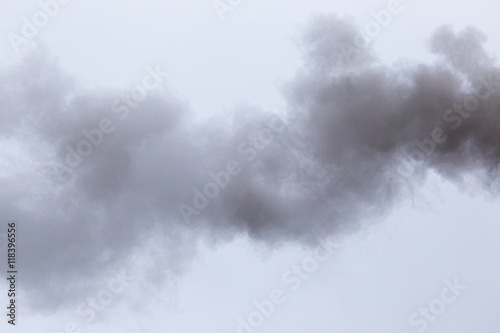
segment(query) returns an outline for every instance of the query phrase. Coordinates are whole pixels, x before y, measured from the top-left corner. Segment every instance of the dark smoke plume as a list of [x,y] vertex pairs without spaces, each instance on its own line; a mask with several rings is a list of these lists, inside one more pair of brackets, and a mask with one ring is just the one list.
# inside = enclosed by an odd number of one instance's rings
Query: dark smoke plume
[[[473,176],[492,193],[498,191],[498,163],[500,155],[500,71],[483,47],[485,36],[472,27],[458,33],[449,27],[440,28],[430,40],[430,50],[437,56],[433,64],[399,64],[389,67],[381,65],[369,46],[358,51],[351,59],[338,60],[346,56],[338,45],[355,42],[356,28],[334,15],[316,18],[305,31],[301,46],[304,53],[304,64],[282,89],[289,105],[281,121],[256,107],[246,107],[229,117],[217,117],[204,124],[192,122],[188,103],[171,91],[152,93],[123,119],[111,108],[119,93],[114,91],[86,91],[60,70],[56,62],[41,53],[30,56],[17,66],[0,71],[0,144],[2,148],[0,202],[3,218],[18,220],[24,285],[34,304],[52,306],[60,299],[71,300],[84,294],[102,277],[103,268],[117,268],[127,264],[154,239],[155,267],[156,280],[183,271],[186,259],[193,254],[197,239],[204,237],[218,243],[243,235],[268,245],[290,242],[312,243],[324,236],[357,230],[365,218],[384,215],[404,193],[404,187],[422,181],[430,170],[459,183]],[[68,147],[76,147],[85,137],[81,131],[97,129],[103,118],[111,119],[116,128],[75,167],[61,177],[61,168],[67,165]],[[194,208],[193,199],[212,180],[210,173],[221,173],[230,161],[236,161],[241,169],[202,210]],[[182,204],[197,210],[186,223],[178,206]]]

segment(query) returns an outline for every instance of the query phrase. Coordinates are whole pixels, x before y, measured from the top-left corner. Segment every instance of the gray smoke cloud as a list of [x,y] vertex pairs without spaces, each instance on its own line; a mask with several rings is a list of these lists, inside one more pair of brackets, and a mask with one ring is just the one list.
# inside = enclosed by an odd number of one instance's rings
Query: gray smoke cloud
[[[0,144],[2,148],[0,203],[4,218],[19,221],[19,242],[24,288],[28,289],[32,305],[55,308],[61,298],[70,303],[85,293],[104,276],[104,270],[122,267],[135,258],[138,252],[159,257],[148,271],[155,281],[183,272],[187,258],[195,254],[196,242],[201,236],[214,242],[227,241],[242,235],[271,246],[287,242],[317,243],[315,239],[357,230],[367,217],[382,216],[406,193],[404,187],[422,180],[430,169],[459,183],[472,175],[492,193],[498,191],[498,161],[500,154],[500,70],[484,49],[485,36],[472,27],[458,33],[449,27],[440,28],[430,40],[429,49],[437,56],[433,64],[399,63],[391,67],[381,65],[370,47],[365,47],[347,61],[338,61],[345,55],[339,45],[356,42],[357,29],[344,19],[332,15],[315,18],[304,33],[301,44],[305,63],[282,89],[288,104],[281,121],[255,106],[244,106],[233,115],[217,117],[201,124],[193,121],[188,102],[171,90],[152,92],[123,118],[127,104],[116,104],[118,91],[87,91],[62,72],[56,62],[42,52],[30,56],[17,66],[0,71]],[[83,139],[101,126],[102,130],[115,126],[80,162],[67,147],[75,149]],[[214,179],[211,175],[226,170],[231,160],[240,167],[214,198],[207,198],[203,187]],[[181,203],[193,210],[187,224],[180,209]],[[155,238],[154,249],[144,253],[150,240]],[[193,202],[198,193],[206,203]],[[77,165],[63,173],[69,162]]]

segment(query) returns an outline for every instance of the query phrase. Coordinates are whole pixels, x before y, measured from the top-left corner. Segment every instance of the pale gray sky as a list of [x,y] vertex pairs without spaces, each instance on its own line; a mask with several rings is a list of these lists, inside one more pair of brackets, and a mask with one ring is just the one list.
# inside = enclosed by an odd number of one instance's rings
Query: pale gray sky
[[[386,111],[398,110],[400,99],[409,91],[424,97],[408,100],[425,130],[433,118],[426,103],[447,105],[462,101],[449,96],[464,96],[464,87],[438,71],[474,46],[449,38],[436,39],[453,55],[432,67],[437,58],[429,52],[429,40],[438,27],[451,24],[457,33],[473,25],[488,37],[483,49],[494,59],[500,54],[497,3],[490,1],[400,0],[398,15],[393,15],[370,44],[379,60],[374,63],[362,59],[355,69],[354,93],[383,86],[381,102],[366,101],[353,94],[345,80],[332,83],[339,92],[321,97],[320,90],[330,87],[319,68],[299,72],[303,65],[317,65],[337,50],[337,40],[346,21],[362,28],[374,20],[372,13],[387,9],[391,1],[233,1],[234,9],[224,13],[222,21],[212,1],[71,1],[61,6],[33,38],[41,45],[33,55],[24,44],[16,54],[8,34],[22,34],[24,16],[30,20],[40,11],[39,1],[0,0],[0,177],[5,185],[1,197],[0,235],[6,231],[8,219],[18,220],[20,264],[18,285],[20,289],[16,327],[8,324],[4,313],[0,322],[2,332],[499,332],[500,266],[495,254],[500,253],[498,216],[498,178],[490,179],[480,172],[497,172],[497,142],[463,159],[449,146],[431,158],[427,177],[414,175],[400,182],[394,193],[382,193],[366,185],[382,186],[387,178],[372,180],[371,169],[356,168],[358,163],[375,168],[400,164],[404,148],[387,160],[369,155],[349,156],[350,148],[365,142],[383,145]],[[142,82],[156,67],[169,74],[163,78],[164,89],[151,89],[151,96],[130,109],[130,118],[116,121],[116,130],[62,183],[48,176],[54,161],[62,161],[65,144],[76,146],[83,130],[97,127],[115,100]],[[185,225],[177,204],[191,202],[193,187],[204,187],[210,172],[219,172],[230,160],[237,160],[244,168],[193,224]],[[272,111],[286,119],[288,111],[309,109],[317,113],[295,125],[292,118],[284,132],[274,131],[274,140],[255,162],[245,162],[237,147],[267,122]],[[429,73],[421,75],[430,92],[401,90],[401,96],[393,80],[369,76],[371,66],[404,77],[423,64],[429,64]],[[306,277],[298,279],[291,267],[317,260],[311,258],[328,230],[337,248]],[[480,141],[492,129],[484,125],[498,121],[499,94],[486,101],[490,111],[466,133]],[[319,27],[318,44],[307,45],[300,39],[316,15],[337,14],[343,21]],[[254,302],[267,302],[273,292],[281,291],[281,303],[255,328],[248,323],[257,311]],[[365,110],[368,124],[356,125],[356,120],[339,117],[334,123],[326,111],[330,105],[350,110]],[[344,168],[368,173],[339,180],[340,200],[324,182],[331,179],[327,172]],[[127,271],[134,276],[119,293],[107,292],[116,285],[116,274]],[[111,295],[112,301],[98,310],[92,310],[91,299]],[[476,159],[485,158],[479,172],[490,188],[472,177]],[[0,304],[8,304],[7,285],[0,282]],[[440,314],[427,318],[420,311],[434,305]],[[353,135],[345,140],[343,129],[354,120]],[[413,130],[402,131],[397,141],[412,140]],[[457,281],[467,290],[442,291]],[[342,161],[331,169],[321,167],[342,155]],[[395,203],[385,209],[384,195]],[[389,127],[395,134],[400,129],[396,121]],[[443,100],[433,99],[443,91]]]

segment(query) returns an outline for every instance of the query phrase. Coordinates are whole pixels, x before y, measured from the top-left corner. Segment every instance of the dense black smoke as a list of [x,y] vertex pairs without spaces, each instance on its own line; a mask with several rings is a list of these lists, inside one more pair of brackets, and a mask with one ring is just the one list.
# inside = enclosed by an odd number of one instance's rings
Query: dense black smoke
[[[498,190],[498,162],[500,155],[500,70],[483,48],[486,37],[472,27],[458,33],[449,27],[440,28],[430,40],[430,50],[437,56],[434,64],[402,64],[387,67],[380,64],[368,45],[347,58],[340,45],[355,45],[356,29],[347,22],[334,16],[316,18],[305,31],[301,46],[304,52],[304,64],[282,89],[289,106],[279,118],[256,107],[247,107],[231,116],[218,117],[204,124],[193,122],[187,101],[170,91],[153,91],[134,107],[116,101],[121,93],[112,91],[85,91],[59,69],[58,64],[41,54],[32,55],[17,66],[0,72],[0,144],[2,148],[0,203],[3,218],[18,220],[24,285],[35,302],[50,303],[82,293],[103,274],[101,269],[124,266],[154,235],[162,254],[155,271],[177,273],[191,254],[199,236],[218,242],[244,235],[269,245],[285,242],[310,243],[319,237],[355,230],[365,218],[385,214],[400,197],[405,185],[424,178],[430,169],[457,182],[472,175],[492,191]],[[89,147],[79,143],[92,137],[98,144]],[[81,151],[93,150],[84,156],[74,155],[80,144]]]

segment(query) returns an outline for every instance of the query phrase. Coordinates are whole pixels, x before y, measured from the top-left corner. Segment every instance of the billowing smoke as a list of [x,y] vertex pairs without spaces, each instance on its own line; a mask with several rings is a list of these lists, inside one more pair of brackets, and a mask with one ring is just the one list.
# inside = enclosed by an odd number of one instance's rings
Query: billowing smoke
[[440,28],[429,41],[430,50],[437,56],[434,64],[400,64],[390,67],[382,66],[369,46],[360,47],[356,28],[335,16],[316,17],[305,31],[302,41],[304,64],[282,89],[289,106],[278,116],[251,106],[243,107],[232,115],[216,117],[202,124],[194,121],[187,102],[170,90],[153,89],[162,79],[156,68],[152,68],[143,88],[124,95],[114,91],[86,91],[60,70],[55,62],[40,54],[30,56],[15,68],[0,71],[0,143],[2,152],[0,202],[3,219],[18,220],[23,282],[35,304],[49,306],[63,298],[69,300],[82,293],[103,275],[103,268],[120,267],[133,260],[139,249],[158,256],[148,273],[160,282],[164,276],[181,272],[188,257],[194,253],[197,240],[202,237],[218,242],[244,235],[269,245],[291,242],[310,243],[321,237],[356,230],[366,218],[385,214],[403,194],[404,187],[422,180],[432,170],[459,183],[472,176],[493,192],[498,189],[498,162],[500,155],[500,71],[483,48],[486,37],[472,27],[458,33],[449,27]]

